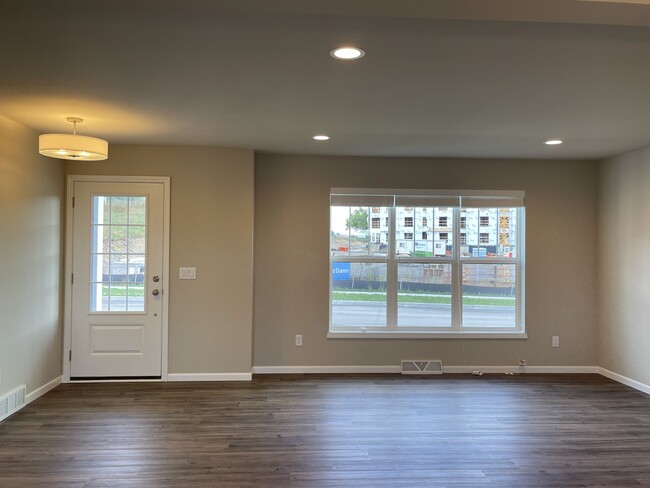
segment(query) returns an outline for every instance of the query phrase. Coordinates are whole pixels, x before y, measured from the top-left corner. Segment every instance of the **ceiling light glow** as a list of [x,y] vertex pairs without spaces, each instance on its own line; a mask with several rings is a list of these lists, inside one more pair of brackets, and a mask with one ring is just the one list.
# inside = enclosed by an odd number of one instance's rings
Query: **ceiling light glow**
[[318,135],[313,136],[313,139],[317,141],[326,141],[330,139],[330,137],[326,135],[322,134]]
[[350,46],[346,46],[344,47],[340,47],[333,50],[330,53],[331,56],[337,59],[349,60],[358,59],[365,55],[365,51],[359,48]]
[[558,145],[563,143],[563,141],[558,139],[551,139],[553,140],[548,140],[544,143],[547,145]]

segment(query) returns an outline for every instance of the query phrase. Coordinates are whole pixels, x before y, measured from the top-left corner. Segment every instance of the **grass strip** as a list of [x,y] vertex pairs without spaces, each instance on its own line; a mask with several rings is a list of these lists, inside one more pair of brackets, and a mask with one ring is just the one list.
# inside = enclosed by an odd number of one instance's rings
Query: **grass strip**
[[[110,290],[110,296],[114,297],[125,296],[127,295],[127,290],[126,286],[120,285],[118,286],[112,286]],[[128,297],[144,297],[144,288],[141,284],[139,287],[128,287]],[[109,296],[109,290],[108,286],[102,286],[102,296],[106,297]]]
[[[426,296],[415,294],[398,294],[398,301],[401,303],[430,303],[451,304],[451,297],[448,295],[432,296]],[[382,294],[358,292],[359,293],[342,293],[334,291],[332,294],[332,300],[359,301],[377,301],[379,302],[386,301],[386,296]],[[488,297],[483,298],[471,297],[466,297],[462,300],[464,305],[477,305],[492,306],[515,307],[515,299],[492,298]]]

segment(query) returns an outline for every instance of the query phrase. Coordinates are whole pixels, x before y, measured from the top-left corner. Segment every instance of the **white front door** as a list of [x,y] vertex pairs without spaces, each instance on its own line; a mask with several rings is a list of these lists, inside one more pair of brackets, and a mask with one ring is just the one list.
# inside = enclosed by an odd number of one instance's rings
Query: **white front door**
[[164,216],[164,183],[138,183],[75,181],[73,197],[71,333],[70,372],[71,379],[106,377],[160,377],[162,353],[163,276]]

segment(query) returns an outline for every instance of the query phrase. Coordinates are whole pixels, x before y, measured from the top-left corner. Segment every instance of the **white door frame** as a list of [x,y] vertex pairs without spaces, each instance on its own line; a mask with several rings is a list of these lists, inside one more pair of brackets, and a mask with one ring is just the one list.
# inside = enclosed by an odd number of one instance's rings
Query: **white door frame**
[[74,182],[130,183],[163,183],[163,252],[162,309],[161,380],[130,380],[126,379],[121,381],[168,381],[168,329],[169,307],[169,254],[170,232],[170,177],[78,175],[68,175],[66,186],[66,229],[65,252],[64,297],[63,375],[62,380],[65,384],[70,382],[71,371],[70,356],[72,332],[72,282],[73,236],[74,217],[73,205]]

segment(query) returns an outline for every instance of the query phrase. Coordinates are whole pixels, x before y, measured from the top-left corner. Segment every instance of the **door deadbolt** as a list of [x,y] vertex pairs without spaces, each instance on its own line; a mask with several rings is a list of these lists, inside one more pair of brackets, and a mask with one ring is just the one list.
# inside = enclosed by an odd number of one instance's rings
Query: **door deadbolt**
[[152,280],[154,281],[152,282],[159,282],[160,279],[158,275],[154,275],[156,276],[153,276]]

